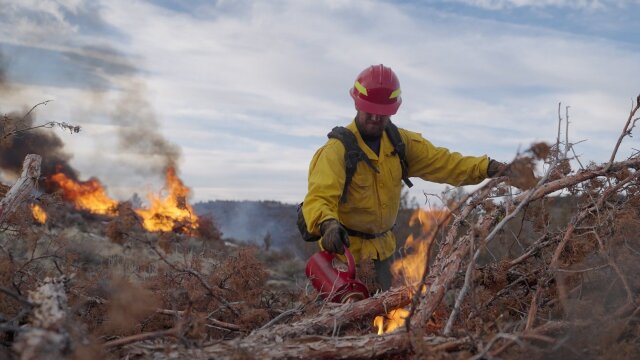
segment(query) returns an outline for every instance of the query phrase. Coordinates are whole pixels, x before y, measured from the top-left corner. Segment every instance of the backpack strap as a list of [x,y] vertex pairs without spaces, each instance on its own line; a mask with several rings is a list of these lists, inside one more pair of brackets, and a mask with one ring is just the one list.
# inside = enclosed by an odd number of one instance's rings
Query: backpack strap
[[356,171],[357,167],[359,161],[363,161],[373,170],[377,173],[379,173],[379,171],[371,161],[363,150],[359,146],[355,136],[348,128],[338,126],[333,128],[327,136],[338,140],[343,144],[345,151],[344,159],[346,175],[345,182],[341,198],[341,203],[346,203],[348,188]]
[[385,129],[385,133],[386,132],[394,148],[394,153],[398,155],[400,162],[402,170],[402,180],[410,189],[413,185],[408,176],[408,164],[406,160],[405,144],[402,140],[400,133],[396,125],[389,121]]

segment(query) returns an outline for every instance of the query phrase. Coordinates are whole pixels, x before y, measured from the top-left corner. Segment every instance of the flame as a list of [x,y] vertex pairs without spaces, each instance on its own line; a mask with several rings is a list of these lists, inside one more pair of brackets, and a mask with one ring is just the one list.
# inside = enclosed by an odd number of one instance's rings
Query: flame
[[399,327],[403,326],[405,322],[406,317],[409,315],[409,311],[403,308],[399,308],[390,311],[387,315],[383,316],[376,316],[374,319],[374,325],[378,330],[378,335],[383,335],[383,334],[392,332]]
[[147,194],[151,206],[147,209],[136,209],[135,212],[142,217],[144,228],[149,231],[171,231],[177,228],[183,228],[188,232],[198,229],[198,218],[191,206],[186,200],[190,194],[190,189],[184,185],[177,176],[174,167],[169,167],[166,172],[165,185],[168,191],[168,195],[164,198],[152,193]]
[[[395,278],[402,277],[407,285],[417,284],[422,278],[430,247],[432,243],[433,234],[439,224],[449,220],[449,211],[446,209],[417,209],[412,215],[409,222],[409,226],[413,226],[418,221],[421,225],[420,235],[416,238],[412,235],[407,238],[404,246],[405,250],[411,250],[405,253],[404,257],[395,261],[391,266],[391,271]],[[374,325],[378,330],[378,335],[389,333],[404,325],[405,320],[410,312],[402,308],[398,308],[390,311],[386,316],[378,316],[374,318]]]
[[421,225],[421,230],[420,235],[416,238],[411,234],[407,239],[404,246],[405,250],[411,250],[407,253],[401,258],[395,261],[391,266],[391,270],[395,278],[402,277],[407,285],[414,284],[420,281],[422,277],[432,240],[432,236],[438,225],[447,219],[449,213],[447,209],[417,209],[412,215],[408,226],[412,226],[419,221]]
[[31,208],[33,217],[38,223],[42,224],[46,223],[48,217],[47,214],[44,209],[37,204],[31,204]]
[[64,199],[72,203],[78,209],[85,210],[95,214],[112,215],[116,214],[118,202],[107,195],[105,189],[98,179],[92,178],[87,181],[76,181],[69,178],[63,173],[57,173],[50,177],[60,188],[63,192]]

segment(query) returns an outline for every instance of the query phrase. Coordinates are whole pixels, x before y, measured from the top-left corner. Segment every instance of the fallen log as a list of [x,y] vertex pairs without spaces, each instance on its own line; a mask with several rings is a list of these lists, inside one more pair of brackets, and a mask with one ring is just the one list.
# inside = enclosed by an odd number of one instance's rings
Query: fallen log
[[36,154],[28,154],[25,158],[23,165],[21,176],[6,194],[4,198],[0,202],[0,225],[5,223],[8,218],[13,214],[22,203],[32,195],[33,191],[36,187],[40,175],[41,167],[41,157]]
[[322,312],[314,317],[308,318],[289,324],[282,324],[254,331],[246,338],[251,342],[272,342],[278,339],[284,339],[306,335],[337,335],[340,329],[357,320],[384,314],[393,309],[408,305],[411,299],[410,296],[411,290],[408,286],[407,287],[394,288],[388,291],[367,299],[357,302],[339,305],[327,303],[327,306],[333,306],[330,310]]
[[400,354],[407,354],[411,352],[411,342],[420,346],[420,353],[426,355],[438,352],[456,349],[471,343],[470,338],[449,338],[434,336],[426,336],[418,339],[410,337],[405,331],[401,330],[393,333],[381,336],[374,334],[358,336],[331,337],[315,336],[304,336],[289,340],[279,339],[271,343],[254,342],[247,338],[220,342],[198,348],[187,349],[180,345],[167,346],[166,344],[159,348],[155,345],[139,344],[128,349],[130,354],[153,354],[155,359],[199,358],[229,359],[246,358],[272,359],[276,358],[299,359],[347,359],[370,358]]

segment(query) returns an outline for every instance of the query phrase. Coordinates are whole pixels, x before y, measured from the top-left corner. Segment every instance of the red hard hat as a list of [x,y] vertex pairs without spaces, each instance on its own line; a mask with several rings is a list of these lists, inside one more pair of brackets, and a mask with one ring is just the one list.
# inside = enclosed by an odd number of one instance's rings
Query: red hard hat
[[354,100],[356,109],[365,112],[380,115],[392,115],[396,113],[401,103],[399,80],[393,70],[380,64],[372,66],[362,71],[358,76],[350,93]]

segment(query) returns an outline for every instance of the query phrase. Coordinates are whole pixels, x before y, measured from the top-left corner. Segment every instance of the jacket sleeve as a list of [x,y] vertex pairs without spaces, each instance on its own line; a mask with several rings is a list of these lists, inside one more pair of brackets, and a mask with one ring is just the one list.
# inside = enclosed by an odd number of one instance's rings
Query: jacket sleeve
[[325,145],[316,152],[310,164],[308,178],[308,191],[303,204],[303,213],[308,231],[313,234],[319,234],[319,225],[324,221],[330,219],[339,219],[338,214],[338,207],[345,181],[344,147],[338,140],[330,139]]
[[445,183],[456,186],[476,184],[487,178],[487,171],[489,160],[486,155],[478,157],[470,156],[464,156],[457,152],[451,152],[447,149],[443,147],[437,147],[417,133],[412,132],[405,130],[400,130],[406,145],[406,156],[409,167],[409,177],[419,177],[425,180],[440,183]]

